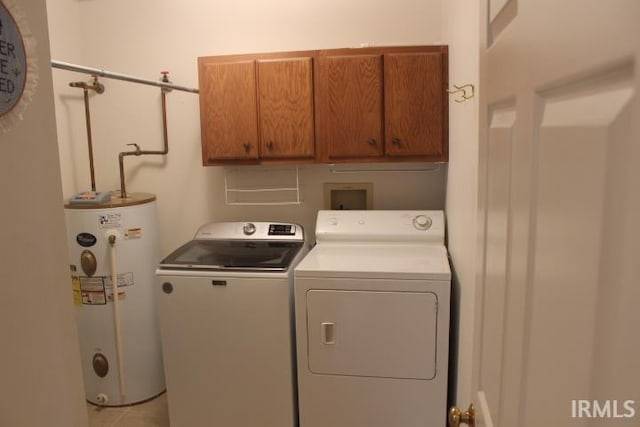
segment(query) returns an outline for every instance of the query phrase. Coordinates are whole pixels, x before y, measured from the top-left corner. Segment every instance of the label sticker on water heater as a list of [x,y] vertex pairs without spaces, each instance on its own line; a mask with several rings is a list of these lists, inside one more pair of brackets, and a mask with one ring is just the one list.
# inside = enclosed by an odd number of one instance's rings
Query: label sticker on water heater
[[[111,276],[92,276],[94,277],[78,276],[82,305],[103,305],[113,301],[113,286]],[[134,276],[132,272],[118,274],[118,295],[120,301],[126,297],[126,292],[123,288],[135,285]]]
[[122,218],[121,213],[109,213],[105,214],[100,214],[98,217],[98,227],[101,229],[105,229],[118,228],[122,227]]
[[140,239],[142,236],[142,228],[138,227],[136,228],[130,228],[125,231],[124,235],[125,239]]
[[[135,284],[134,277],[132,272],[128,272],[126,273],[122,273],[117,275],[118,285],[119,288],[128,286],[132,286]],[[104,276],[104,283],[107,288],[112,288],[112,276]]]
[[83,302],[81,287],[80,278],[77,276],[72,276],[73,301],[75,306],[82,306]]
[[79,277],[82,301],[82,305],[105,305],[107,302],[104,282],[102,277]]

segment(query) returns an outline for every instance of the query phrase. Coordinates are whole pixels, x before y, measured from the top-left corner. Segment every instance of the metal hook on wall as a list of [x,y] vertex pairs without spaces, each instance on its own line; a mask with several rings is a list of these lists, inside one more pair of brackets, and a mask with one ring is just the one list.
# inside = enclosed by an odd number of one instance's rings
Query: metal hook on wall
[[447,93],[452,94],[460,94],[458,98],[454,99],[455,102],[460,103],[464,102],[474,97],[475,93],[475,88],[473,84],[465,84],[467,85],[459,86],[453,85],[454,90],[447,90]]

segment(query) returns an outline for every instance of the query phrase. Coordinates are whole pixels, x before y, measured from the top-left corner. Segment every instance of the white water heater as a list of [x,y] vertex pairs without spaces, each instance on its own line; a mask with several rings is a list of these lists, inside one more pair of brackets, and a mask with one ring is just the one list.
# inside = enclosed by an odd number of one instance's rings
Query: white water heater
[[[155,272],[159,259],[157,221],[155,196],[147,193],[134,193],[125,198],[112,197],[105,203],[68,203],[65,207],[71,274],[86,396],[89,402],[103,406],[117,406],[134,404],[154,398],[165,390],[165,384],[160,337],[153,291]],[[114,277],[118,283],[114,292]]]

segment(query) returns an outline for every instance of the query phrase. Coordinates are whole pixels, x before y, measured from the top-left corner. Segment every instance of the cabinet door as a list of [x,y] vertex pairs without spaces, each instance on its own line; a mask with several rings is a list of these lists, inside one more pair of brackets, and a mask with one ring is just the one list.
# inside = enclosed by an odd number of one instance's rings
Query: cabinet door
[[259,124],[261,143],[261,158],[313,157],[315,152],[314,136],[313,87],[313,66],[312,57],[269,60],[258,60],[258,80]]
[[332,56],[320,57],[319,61],[318,101],[319,139],[325,147],[325,156],[330,159],[347,158],[378,157],[384,154],[383,144],[382,69],[382,55],[351,55],[349,56]]
[[203,160],[205,164],[218,160],[239,159],[256,159],[258,155],[258,145],[255,61],[245,61],[230,63],[204,63],[200,65],[200,98],[203,156]]
[[445,91],[443,73],[443,53],[404,53],[384,55],[385,131],[385,153],[390,156],[408,156],[413,155],[436,156],[446,157],[443,132],[445,120],[444,99]]

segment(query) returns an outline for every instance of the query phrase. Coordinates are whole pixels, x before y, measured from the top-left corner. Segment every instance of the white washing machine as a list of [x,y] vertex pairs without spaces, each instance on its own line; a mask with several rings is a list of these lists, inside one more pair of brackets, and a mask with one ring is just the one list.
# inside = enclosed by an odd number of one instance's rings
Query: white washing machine
[[444,214],[440,211],[320,211],[317,218],[316,233],[317,244],[295,269],[295,296],[300,427],[442,427],[446,426],[448,357],[451,274],[444,239]]
[[297,224],[232,222],[228,223],[212,223],[201,227],[192,241],[179,248],[162,261],[157,270],[158,282],[157,290],[160,326],[163,347],[170,423],[172,427],[247,426],[294,427],[297,423],[297,406],[295,388],[295,351],[293,321],[293,268],[305,253],[303,229]]

